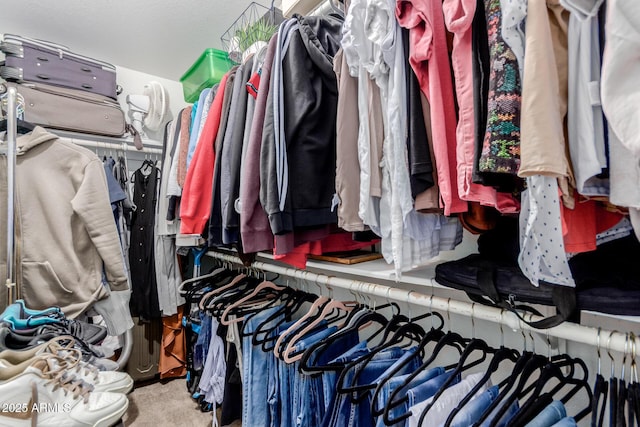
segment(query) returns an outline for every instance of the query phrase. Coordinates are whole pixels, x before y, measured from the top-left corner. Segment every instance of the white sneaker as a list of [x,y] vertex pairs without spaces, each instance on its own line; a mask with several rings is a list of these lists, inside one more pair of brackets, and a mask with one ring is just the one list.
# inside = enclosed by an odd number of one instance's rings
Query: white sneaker
[[125,395],[119,393],[101,392],[90,392],[91,388],[81,380],[75,379],[65,371],[65,359],[49,354],[42,354],[33,359],[16,366],[0,369],[0,426],[7,427],[108,427],[117,422],[127,410],[128,401]]
[[67,371],[78,378],[93,386],[93,390],[103,392],[128,393],[132,390],[134,382],[132,378],[126,373],[113,371],[101,371],[90,364],[82,360],[82,353],[78,350],[74,348],[74,343],[72,338],[62,336],[51,340],[38,349],[35,353],[32,351],[22,351],[6,350],[0,353],[0,368],[7,367],[25,362],[36,355],[47,354],[53,354],[65,359]]

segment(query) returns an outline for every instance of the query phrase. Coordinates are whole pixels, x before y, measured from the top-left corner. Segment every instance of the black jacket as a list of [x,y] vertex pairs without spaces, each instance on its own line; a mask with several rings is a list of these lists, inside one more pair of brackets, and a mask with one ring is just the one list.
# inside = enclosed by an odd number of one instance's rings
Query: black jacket
[[[331,210],[335,189],[335,168],[337,96],[337,83],[333,67],[333,59],[340,47],[342,20],[336,17],[295,16],[292,21],[285,21],[284,26],[292,24],[288,32],[281,31],[281,45],[287,45],[284,56],[276,56],[273,71],[279,65],[277,61],[282,58],[281,79],[272,71],[265,119],[261,152],[261,181],[260,200],[269,217],[270,224],[274,234],[283,234],[293,231],[294,227],[311,227],[338,222],[336,212]],[[280,119],[281,126],[275,125],[274,96],[276,103],[280,99],[283,113]]]

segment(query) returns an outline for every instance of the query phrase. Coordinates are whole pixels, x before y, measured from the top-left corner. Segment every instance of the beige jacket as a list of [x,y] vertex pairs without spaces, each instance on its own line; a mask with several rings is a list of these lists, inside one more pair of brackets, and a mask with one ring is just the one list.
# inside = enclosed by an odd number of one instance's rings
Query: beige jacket
[[[76,317],[87,309],[93,302],[106,297],[107,293],[102,283],[103,262],[109,287],[114,291],[128,290],[127,277],[117,231],[109,200],[106,179],[102,163],[94,153],[37,127],[34,131],[18,138],[17,147],[16,182],[16,207],[17,281],[20,294],[30,308],[41,309],[52,306],[60,306],[68,317]],[[0,188],[0,200],[7,201],[6,185]],[[5,180],[6,172],[6,159],[1,164],[0,174]],[[6,233],[2,233],[0,245],[6,246]]]

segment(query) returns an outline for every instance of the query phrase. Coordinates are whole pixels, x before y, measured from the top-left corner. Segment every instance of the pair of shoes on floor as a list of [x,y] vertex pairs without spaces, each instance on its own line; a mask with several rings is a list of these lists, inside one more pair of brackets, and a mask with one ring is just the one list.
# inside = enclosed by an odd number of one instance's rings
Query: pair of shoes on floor
[[[0,325],[0,352],[7,350],[22,351],[29,350],[33,350],[60,336],[65,336],[58,333],[50,331],[45,333],[39,334],[28,335],[15,332],[6,326]],[[106,358],[99,348],[85,343],[80,340],[68,336],[68,341],[73,343],[73,347],[81,351],[83,361],[91,364],[103,371],[112,371],[118,369],[118,363]]]
[[124,372],[100,371],[82,360],[82,353],[73,347],[73,339],[69,337],[59,337],[39,347],[23,351],[7,350],[0,352],[0,426],[45,426],[58,427],[62,426],[105,427],[111,426],[121,418],[128,408],[128,400],[126,395],[133,387],[133,379]]
[[29,349],[19,350],[14,350],[6,349],[0,352],[0,369],[13,367],[19,365],[44,354],[52,354],[66,361],[67,370],[76,377],[91,385],[94,391],[105,391],[123,393],[127,393],[131,391],[133,387],[133,380],[127,373],[114,371],[101,370],[96,366],[91,363],[84,360],[82,352],[75,347],[75,343],[72,337],[67,337],[61,336],[53,339],[41,345]]
[[73,427],[108,427],[117,422],[124,414],[129,406],[126,394],[106,391],[95,391],[92,386],[70,373],[77,367],[68,359],[49,353],[42,353],[17,365],[0,368],[0,404],[3,408],[0,412],[0,426],[13,427],[25,426],[56,427],[64,426]]
[[107,335],[107,331],[104,327],[73,319],[67,319],[59,308],[56,307],[43,310],[35,310],[27,308],[23,300],[18,300],[7,307],[0,316],[0,324],[4,323],[15,332],[24,335],[31,335],[42,334],[50,332],[60,335],[70,335],[88,344],[99,344]]

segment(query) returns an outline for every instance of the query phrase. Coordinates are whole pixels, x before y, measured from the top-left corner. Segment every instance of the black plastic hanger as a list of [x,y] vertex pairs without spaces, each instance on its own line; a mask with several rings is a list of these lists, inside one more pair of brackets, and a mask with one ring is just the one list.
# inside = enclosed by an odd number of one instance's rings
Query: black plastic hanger
[[[516,350],[501,346],[495,353],[488,366],[485,374],[466,396],[463,398],[454,410],[450,413],[445,422],[445,427],[450,427],[452,422],[465,405],[474,398],[476,394],[491,378],[492,374],[496,372],[504,362],[509,361],[513,362],[514,364],[520,359],[520,353]],[[507,384],[510,377],[508,377],[499,384],[498,383],[498,388]]]
[[[464,349],[461,355],[458,363],[449,377],[441,386],[432,398],[430,403],[424,408],[420,415],[418,425],[422,425],[427,413],[433,407],[444,392],[461,373],[478,365],[484,362],[489,354],[495,354],[498,350],[490,346],[483,340],[477,338],[473,338]],[[481,354],[479,358],[467,364],[467,360],[471,357],[471,355],[478,352],[479,350]]]
[[[312,302],[317,299],[317,295],[310,294],[293,288],[288,288],[281,296],[282,306],[276,311],[258,325],[251,334],[243,330],[241,332],[241,336],[245,337],[252,336],[252,344],[256,346],[265,344],[269,342],[275,341],[276,337],[272,336],[273,332],[282,324],[290,320],[292,315],[300,309],[305,302]],[[282,317],[274,325],[273,320]],[[266,325],[271,325],[268,329]],[[263,345],[263,350],[268,351],[266,350]]]
[[[587,380],[588,371],[585,371],[585,378],[577,380],[573,378],[574,371],[573,366],[579,362],[586,367],[582,361],[578,359],[574,359],[567,355],[563,355],[549,358],[540,355],[534,354],[529,360],[522,371],[517,385],[510,395],[506,398],[506,402],[497,413],[491,424],[494,427],[498,424],[511,405],[518,399],[522,399],[527,395],[531,394],[528,400],[521,406],[520,410],[512,422],[518,426],[518,417],[527,412],[527,408],[534,404],[540,398],[547,399],[550,404],[552,399],[550,397],[566,384],[578,384],[578,386],[570,392],[571,395],[575,394],[581,386],[586,386],[589,394],[591,393],[590,387]],[[547,382],[554,377],[560,381],[560,387],[558,387],[551,392],[541,396],[542,389]],[[525,387],[534,373],[540,371],[539,377],[532,383],[530,387]],[[568,366],[572,367],[567,375],[563,374],[560,368],[564,366]],[[571,396],[567,395],[568,400]]]
[[[549,403],[554,400],[554,396],[565,387],[569,385],[574,386],[559,400],[566,405],[579,391],[584,390],[588,397],[588,402],[585,408],[575,415],[574,419],[578,422],[590,413],[593,399],[593,394],[588,379],[588,371],[585,362],[578,358],[574,358],[572,367],[579,366],[583,373],[582,378],[575,378],[573,372],[566,376],[561,369],[562,363],[549,363],[543,368],[539,378],[536,382],[536,387],[533,393],[539,399],[545,400]],[[551,379],[556,379],[560,382],[555,388],[543,394],[542,391]],[[525,410],[529,404],[529,400],[522,406],[521,410]],[[524,419],[523,422],[528,422],[531,420]]]
[[[348,363],[341,373],[336,384],[339,393],[351,393],[352,403],[359,402],[367,395],[368,391],[376,388],[377,383],[371,384],[363,384],[357,385],[357,380],[368,364],[375,356],[384,350],[397,345],[407,339],[416,343],[420,343],[426,332],[420,325],[415,322],[437,314],[432,313],[427,313],[412,319],[407,319],[406,323],[402,325],[396,330],[388,341],[382,343],[374,348],[368,353]],[[356,369],[352,379],[349,385],[344,384],[348,371]],[[361,394],[355,395],[358,391]]]
[[[16,123],[16,129],[18,134],[27,134],[35,129],[35,125],[29,122],[17,118]],[[0,121],[0,132],[7,131],[8,122],[7,118]]]
[[400,399],[396,399],[398,394],[403,390],[423,371],[429,368],[431,364],[435,361],[442,350],[447,347],[453,347],[459,351],[466,346],[469,340],[454,332],[449,331],[439,340],[430,356],[414,373],[410,374],[400,386],[392,392],[387,402],[383,413],[383,420],[386,425],[391,425],[406,420],[412,415],[410,411],[406,411],[397,417],[392,419],[390,417],[390,410],[408,401],[408,395]]
[[300,362],[300,372],[307,374],[311,374],[326,371],[340,371],[347,365],[320,365],[310,362],[322,360],[322,356],[330,349],[332,345],[352,333],[359,331],[364,324],[368,327],[374,324],[382,325],[374,333],[369,336],[368,341],[370,342],[377,336],[384,331],[389,322],[387,318],[378,311],[388,307],[393,307],[397,310],[395,315],[398,315],[399,311],[398,305],[394,303],[390,303],[374,308],[363,308],[364,313],[361,312],[357,317],[354,317],[355,321],[347,323],[346,327],[334,334],[312,345],[308,348]]
[[[500,405],[504,399],[508,398],[512,389],[516,384],[518,378],[533,357],[537,356],[532,352],[524,350],[516,362],[508,382],[501,390],[497,397],[473,425],[473,427],[479,427],[494,410]],[[497,416],[494,418],[500,420],[502,416]],[[545,361],[540,359],[540,365]],[[501,407],[509,407],[506,404]]]
[[[380,380],[375,389],[371,402],[372,403],[371,412],[374,417],[378,417],[382,415],[384,411],[384,408],[378,408],[377,405],[378,397],[387,382],[401,371],[407,363],[411,360],[407,358],[406,362],[395,366],[393,370],[389,371],[385,377]],[[418,345],[416,349],[417,352],[423,352],[425,347],[432,342],[438,342],[446,333],[441,329],[431,328],[425,335]]]

